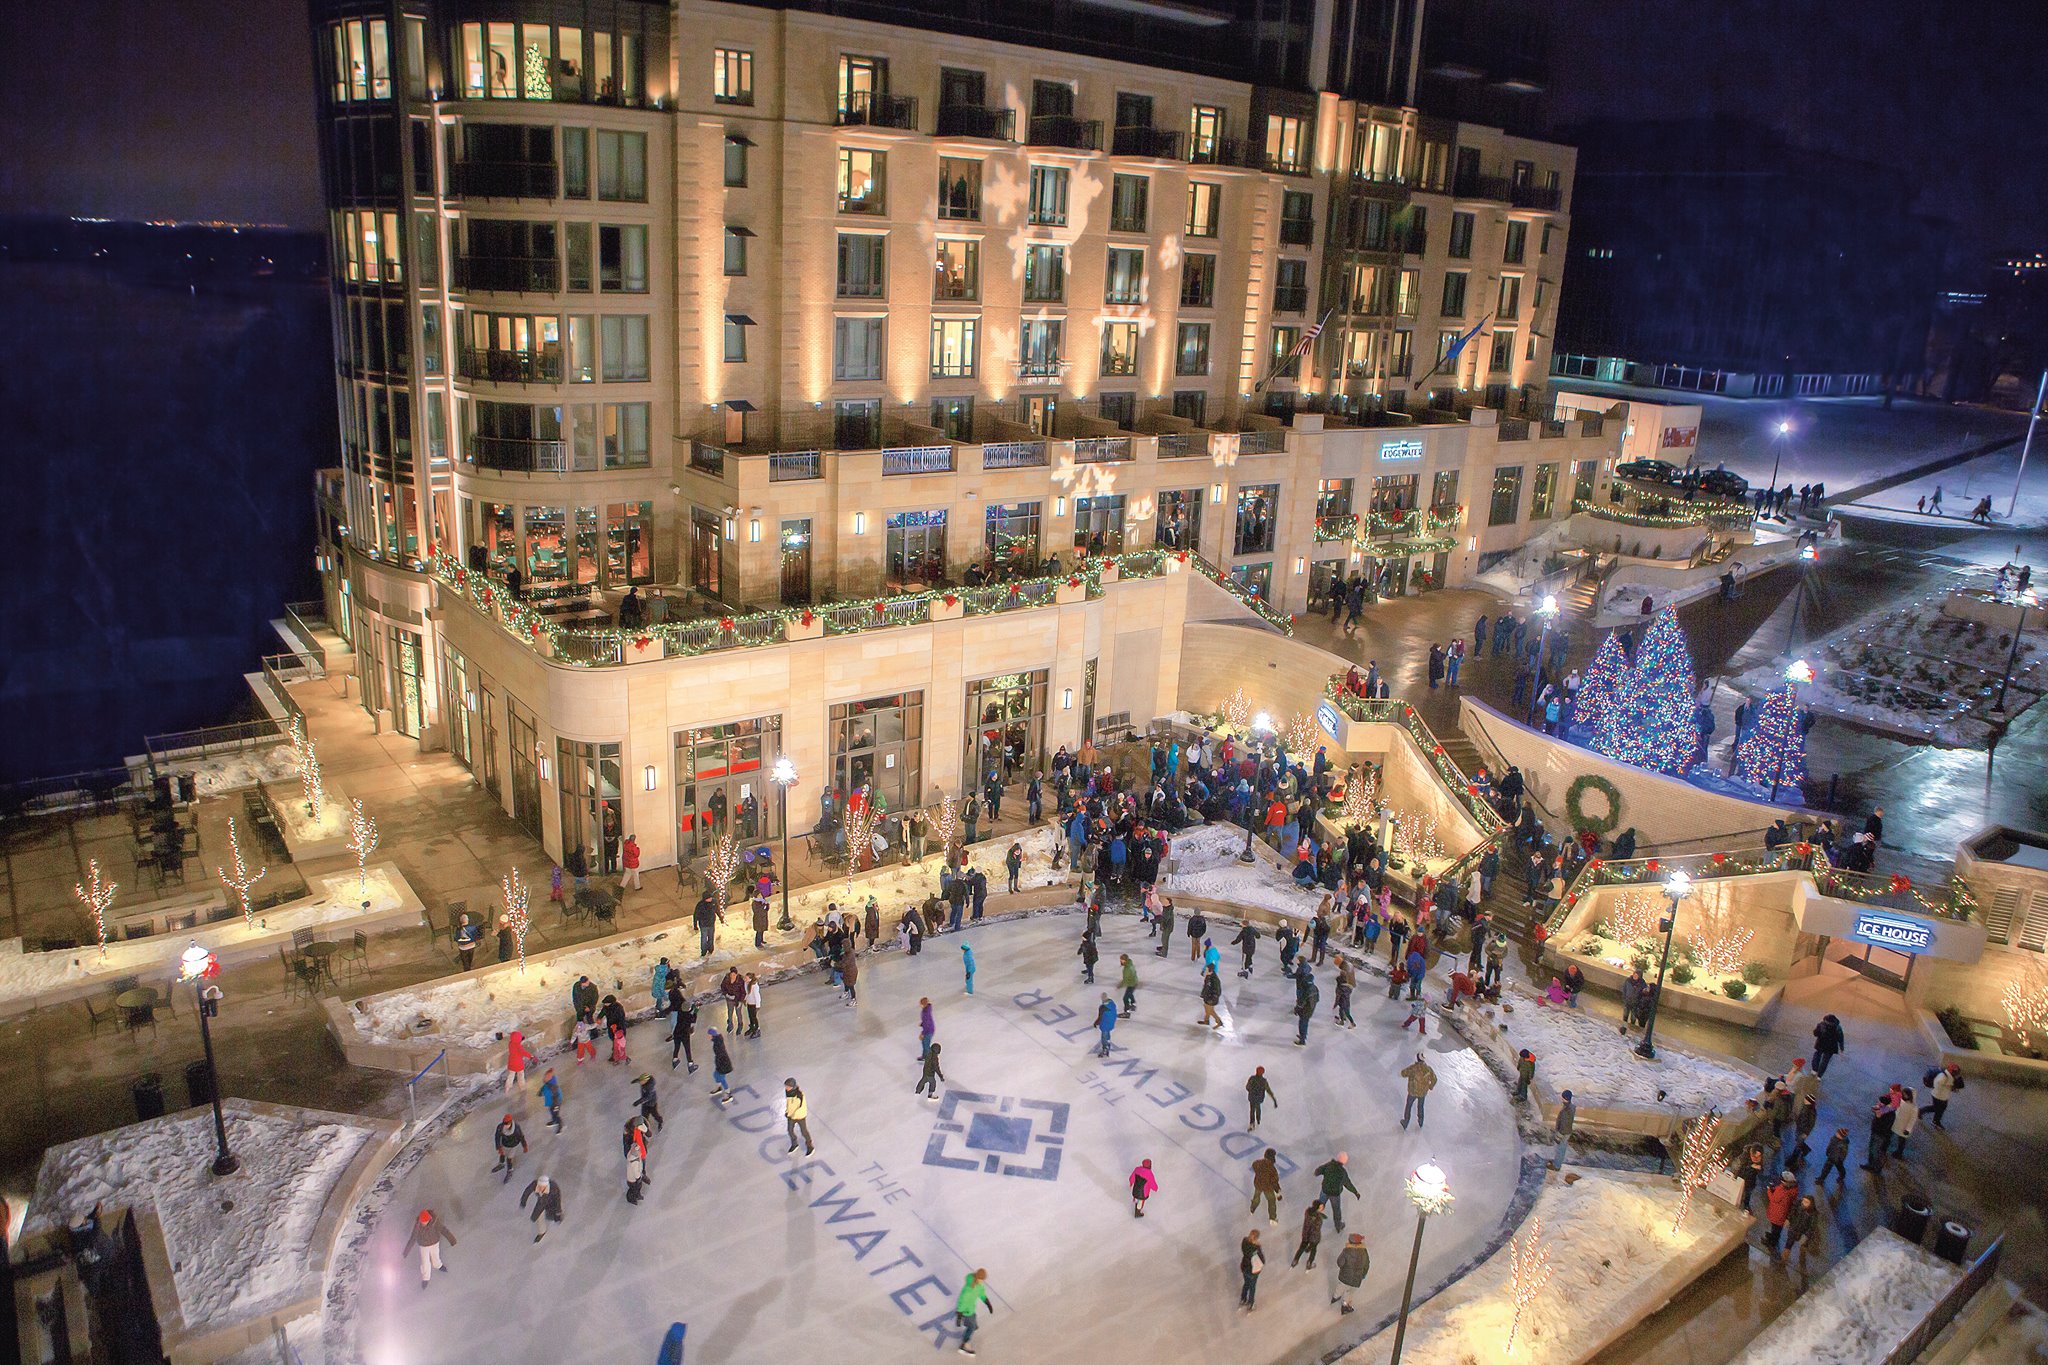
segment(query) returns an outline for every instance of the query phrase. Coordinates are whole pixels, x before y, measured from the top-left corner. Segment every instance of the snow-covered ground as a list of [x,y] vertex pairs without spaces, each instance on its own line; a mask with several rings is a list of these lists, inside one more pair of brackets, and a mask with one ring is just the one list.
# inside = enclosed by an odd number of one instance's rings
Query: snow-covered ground
[[[1588,1358],[1591,1347],[1637,1307],[1641,1295],[1669,1292],[1658,1280],[1670,1260],[1720,1239],[1744,1221],[1739,1211],[1697,1195],[1684,1224],[1673,1230],[1681,1195],[1672,1182],[1571,1166],[1574,1181],[1547,1180],[1516,1236],[1526,1242],[1540,1220],[1539,1249],[1548,1249],[1550,1280],[1522,1310],[1511,1359],[1533,1365],[1568,1365]],[[1510,1251],[1505,1247],[1411,1313],[1401,1359],[1416,1365],[1489,1365],[1502,1359],[1515,1313]],[[1343,1359],[1356,1365],[1376,1365],[1385,1360],[1393,1336],[1390,1328]],[[1403,1269],[1375,1258],[1374,1275]]]
[[[570,1018],[569,990],[579,976],[588,974],[602,992],[616,993],[630,1012],[651,1008],[650,980],[654,968],[663,957],[690,976],[692,992],[710,992],[727,966],[754,953],[749,908],[743,903],[728,907],[710,957],[697,957],[698,934],[687,918],[670,921],[624,941],[537,955],[522,973],[515,966],[456,976],[355,1001],[348,1014],[368,1041],[476,1048],[491,1047],[514,1029],[531,1032]],[[855,878],[851,896],[844,879],[791,893],[791,915],[799,930],[792,935],[769,931],[770,957],[751,965],[766,981],[813,960],[804,942],[831,903],[859,908],[871,894],[879,901],[885,926],[892,931],[905,909],[936,889],[937,856],[913,865],[898,865]],[[1026,891],[1065,883],[1066,873],[1050,867],[1055,833],[1041,826],[1019,836],[1026,855],[1019,886]],[[991,839],[970,846],[969,861],[988,876],[992,895],[1001,895],[1007,884],[1003,861],[1011,840]]]
[[298,782],[297,769],[289,745],[250,749],[172,765],[173,771],[194,773],[198,795],[204,799],[268,783]]
[[1861,1365],[1884,1360],[1961,1276],[1961,1269],[1882,1227],[1872,1231],[1753,1340],[1736,1365],[1782,1365],[1787,1361],[1806,1365]]
[[[1135,916],[1106,919],[1102,986],[1081,983],[1073,917],[1022,918],[935,939],[918,958],[884,953],[864,970],[853,1009],[815,972],[766,991],[760,1040],[731,1039],[738,1098],[723,1109],[707,1097],[709,1072],[670,1071],[658,1023],[630,1029],[631,1066],[559,1064],[566,1132],[552,1132],[530,1094],[487,1100],[434,1143],[373,1216],[357,1293],[328,1308],[329,1357],[379,1365],[547,1361],[553,1365],[648,1360],[670,1322],[688,1323],[689,1359],[732,1365],[799,1360],[855,1362],[956,1358],[952,1302],[969,1268],[987,1267],[994,1304],[974,1341],[983,1359],[1018,1362],[1311,1360],[1349,1347],[1398,1306],[1413,1221],[1398,1178],[1423,1160],[1440,1157],[1459,1190],[1455,1208],[1430,1222],[1419,1282],[1433,1285],[1489,1245],[1516,1190],[1522,1161],[1505,1090],[1471,1049],[1435,1031],[1421,1044],[1397,1029],[1405,1008],[1375,991],[1358,992],[1356,1032],[1329,1027],[1329,990],[1306,1047],[1292,1046],[1292,985],[1270,970],[1225,984],[1222,1031],[1198,1025],[1197,970],[1182,951],[1158,959]],[[1288,1266],[1318,1166],[1344,1147],[1359,1196],[1342,1198],[1343,1225],[1366,1236],[1375,1265],[1350,1317],[1330,1306],[1340,1231],[1326,1222],[1316,1269]],[[619,1138],[642,1067],[655,1073],[666,1126],[653,1135],[645,1204],[625,1203]],[[1097,1059],[1091,1017],[1126,952],[1141,974],[1137,1013],[1115,1029],[1111,1058]],[[460,1240],[428,1289],[401,1246],[419,1208],[434,1207]],[[916,1099],[918,999],[934,1001],[944,1075],[938,1104]],[[561,1182],[566,1221],[536,1246],[517,1196],[542,1171]],[[1397,1073],[1420,1046],[1439,1075],[1423,1128],[1400,1129],[1403,1087]],[[508,1106],[518,1111],[531,1148],[509,1185],[490,1172],[489,1130]],[[1251,1161],[1274,1147],[1284,1186],[1277,1227],[1248,1212]],[[1255,1313],[1237,1309],[1239,1239],[1256,1226],[1268,1257]],[[788,1154],[782,1118],[783,1077],[805,1088],[815,1155]],[[1256,1134],[1245,1131],[1244,1079],[1262,1064],[1277,1094]],[[1161,1188],[1139,1221],[1124,1190],[1128,1172],[1149,1157]],[[963,994],[958,939],[971,944],[979,964],[974,996]]]
[[95,1206],[149,1206],[159,1218],[186,1329],[203,1333],[241,1323],[318,1294],[326,1249],[313,1247],[313,1234],[329,1197],[376,1131],[333,1114],[263,1108],[228,1099],[224,1104],[230,1148],[241,1161],[240,1171],[222,1179],[210,1174],[216,1144],[209,1110],[161,1118],[54,1147],[45,1153],[25,1222],[25,1234],[36,1235],[78,1222]]
[[1323,900],[1322,889],[1303,890],[1289,876],[1263,857],[1248,865],[1237,860],[1244,846],[1244,831],[1239,825],[1201,825],[1172,837],[1170,853],[1174,871],[1161,877],[1161,894],[1192,896],[1261,909],[1303,920],[1312,918]]
[[1727,1114],[1759,1091],[1760,1081],[1730,1064],[1659,1042],[1657,1061],[1644,1060],[1633,1051],[1634,1040],[1607,1018],[1585,1010],[1539,1005],[1531,992],[1511,981],[1503,992],[1503,1005],[1513,1005],[1511,1013],[1485,1006],[1475,1010],[1469,1002],[1458,1008],[1463,1033],[1512,1073],[1518,1051],[1526,1046],[1536,1054],[1539,1080],[1554,1093],[1571,1088],[1580,1107],[1624,1106],[1647,1109],[1666,1109],[1688,1116],[1713,1108]]
[[24,952],[21,939],[0,940],[0,1015],[32,1007],[39,994],[58,988],[134,975],[163,993],[175,979],[180,955],[193,941],[218,953],[303,929],[322,930],[344,926],[351,921],[385,915],[417,901],[394,864],[371,864],[366,881],[360,884],[355,870],[318,875],[309,880],[310,895],[260,911],[249,926],[238,916],[191,929],[130,940],[110,941],[103,956],[96,945],[50,952]]
[[2024,1300],[2014,1302],[2010,1310],[1964,1359],[1963,1365],[2048,1365],[2048,1313]]
[[2014,530],[2031,530],[2048,526],[2048,459],[2042,458],[2048,450],[2038,435],[2025,480],[2019,482],[2017,504],[2013,503],[2015,487],[2019,474],[2020,449],[2017,445],[1884,491],[1860,506],[1894,509],[1912,519],[1934,522],[1934,518],[1918,511],[1920,498],[1931,498],[1937,487],[1942,491],[1942,520],[1950,523],[1967,518],[1984,495],[1993,498],[1994,519],[1998,526]]

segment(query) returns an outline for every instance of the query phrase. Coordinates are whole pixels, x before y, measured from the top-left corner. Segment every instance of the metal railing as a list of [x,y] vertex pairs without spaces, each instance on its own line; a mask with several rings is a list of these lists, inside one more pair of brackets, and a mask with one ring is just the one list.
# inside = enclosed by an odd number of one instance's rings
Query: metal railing
[[1028,441],[986,443],[981,447],[983,469],[1002,469],[1044,467],[1048,463],[1046,441]]
[[1189,164],[1255,168],[1263,156],[1263,149],[1254,147],[1240,139],[1219,137],[1199,137],[1190,135],[1188,146],[1188,158]]
[[1114,155],[1176,160],[1180,157],[1180,132],[1143,125],[1127,125],[1114,128],[1111,149]]
[[915,97],[873,92],[853,92],[841,96],[836,120],[840,126],[868,126],[917,131],[918,101]]
[[1247,455],[1282,452],[1286,449],[1284,429],[1258,429],[1245,431],[1238,434],[1238,454]]
[[1015,110],[1007,108],[942,104],[937,111],[935,135],[941,137],[961,137],[1014,142]]
[[1009,583],[962,590],[959,594],[965,615],[983,615],[1042,605],[1055,600],[1060,581],[1048,578],[1036,578]]
[[559,440],[472,435],[465,442],[472,461],[477,467],[508,472],[562,473],[566,466],[566,442]]
[[886,476],[950,473],[954,468],[954,451],[951,444],[902,448],[887,448],[882,451],[882,472]]
[[716,477],[723,477],[728,453],[724,448],[692,441],[689,462],[690,467]]
[[558,166],[551,161],[462,160],[450,165],[451,190],[455,197],[553,199],[557,196]]
[[1972,1262],[1963,1275],[1921,1319],[1899,1344],[1884,1359],[1881,1365],[1910,1365],[1924,1354],[1934,1341],[1961,1313],[1975,1297],[1993,1282],[2001,1263],[2004,1237],[2002,1233]]
[[878,628],[919,624],[930,620],[931,597],[923,595],[880,600],[868,605],[827,606],[820,611],[827,635],[853,633]]
[[1073,443],[1076,463],[1126,462],[1134,458],[1132,438],[1127,437],[1085,437],[1075,439]]
[[1055,147],[1087,151],[1101,151],[1102,122],[1098,120],[1086,120],[1066,115],[1038,115],[1031,118],[1027,126],[1027,143],[1034,146]]
[[524,351],[487,349],[465,346],[459,350],[458,361],[459,372],[465,379],[507,383],[561,383],[563,374],[563,358],[560,350]]
[[1311,246],[1314,240],[1314,223],[1312,219],[1294,219],[1284,218],[1280,221],[1279,232],[1279,239],[1282,245]]
[[815,480],[822,477],[821,454],[816,450],[772,453],[769,457],[769,475],[771,481]]
[[1530,437],[1530,424],[1527,419],[1517,418],[1501,418],[1498,423],[1498,439],[1502,441],[1527,441]]
[[1587,437],[1598,437],[1603,434],[1604,424],[1604,415],[1583,415],[1579,417],[1580,435]]
[[458,290],[523,293],[560,293],[562,275],[560,258],[549,256],[493,256],[457,255],[453,263],[453,285]]
[[1158,456],[1163,459],[1186,458],[1209,455],[1209,435],[1204,432],[1166,432],[1159,435],[1157,439]]
[[202,760],[216,754],[238,752],[249,748],[276,742],[284,737],[285,729],[267,715],[261,719],[145,737],[145,748],[152,776],[171,770],[174,761]]

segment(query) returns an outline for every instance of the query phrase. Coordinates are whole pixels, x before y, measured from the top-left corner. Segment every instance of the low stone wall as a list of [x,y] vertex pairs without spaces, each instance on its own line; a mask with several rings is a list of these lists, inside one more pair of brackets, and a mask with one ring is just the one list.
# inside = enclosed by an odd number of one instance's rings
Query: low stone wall
[[1925,1042],[1940,1064],[1961,1067],[1966,1082],[1972,1078],[1989,1077],[2029,1087],[2048,1087],[2048,1060],[1957,1047],[1932,1011],[1922,1009],[1915,1012]]

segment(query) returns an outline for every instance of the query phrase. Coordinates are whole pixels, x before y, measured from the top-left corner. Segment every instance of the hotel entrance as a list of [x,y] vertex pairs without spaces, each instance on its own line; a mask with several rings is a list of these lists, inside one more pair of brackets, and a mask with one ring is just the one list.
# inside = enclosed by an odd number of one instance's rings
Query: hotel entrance
[[979,789],[993,778],[1005,787],[1043,768],[1046,713],[1049,671],[1033,670],[970,682],[966,689],[966,710],[970,728],[965,738],[966,760],[965,772]]

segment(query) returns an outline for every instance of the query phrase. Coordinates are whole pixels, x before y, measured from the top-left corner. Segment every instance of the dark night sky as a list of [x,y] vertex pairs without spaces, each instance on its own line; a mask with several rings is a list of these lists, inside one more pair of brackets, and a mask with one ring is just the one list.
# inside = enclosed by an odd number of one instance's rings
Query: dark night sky
[[[1822,149],[1917,167],[1927,183],[1921,207],[1956,222],[1961,246],[1993,251],[2048,248],[2048,86],[2037,67],[2048,46],[2048,7],[2037,0],[1981,0],[1971,5],[1933,6],[1896,0],[1824,5],[1807,0],[1726,0],[1698,5],[1661,0],[1555,0],[1553,115],[1561,125],[1585,118],[1737,113]],[[29,53],[1,94],[12,154],[0,160],[0,211],[251,220],[317,228],[321,219],[312,136],[311,57],[300,0],[81,0],[24,7],[13,23],[16,50]]]

